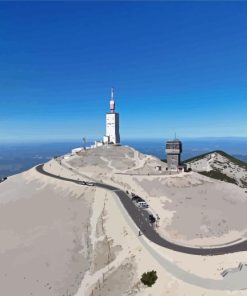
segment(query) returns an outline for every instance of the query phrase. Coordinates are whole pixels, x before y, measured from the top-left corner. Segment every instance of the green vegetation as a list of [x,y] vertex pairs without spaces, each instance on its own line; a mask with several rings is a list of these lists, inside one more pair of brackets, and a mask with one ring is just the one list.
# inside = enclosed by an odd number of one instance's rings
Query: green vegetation
[[247,182],[241,179],[240,181],[242,182],[243,187],[247,188]]
[[158,277],[157,274],[157,272],[153,270],[142,274],[141,281],[143,284],[149,287],[151,287],[156,281]]
[[219,180],[224,181],[230,183],[237,184],[236,180],[235,179],[228,176],[224,174],[219,171],[215,170],[210,170],[212,171],[202,171],[197,173],[199,173],[205,176],[206,176]]
[[243,162],[244,161],[239,160],[232,156],[228,154],[223,151],[219,150],[216,150],[214,151],[197,156],[189,159],[184,162],[186,163],[194,161],[197,161],[204,158],[206,156],[213,153],[217,153],[221,155],[226,158],[233,163],[247,170],[247,163]]
[[244,162],[222,151],[215,151],[217,152],[223,156],[227,158],[232,162],[237,165],[247,170],[247,163]]
[[[230,162],[246,170],[247,172],[247,163],[244,162],[228,154],[223,151],[217,150],[211,152],[200,155],[189,159],[185,161],[185,163],[194,162],[200,160],[213,153],[217,153],[227,159],[227,162]],[[218,169],[213,169],[215,170],[207,171],[200,171],[202,172],[196,171],[199,173],[206,176],[219,180],[238,185],[237,180],[223,173]],[[242,183],[242,187],[247,187],[247,182],[240,180]],[[215,161],[215,164],[223,164],[219,162]],[[226,164],[225,163],[224,167],[222,168],[226,168]]]

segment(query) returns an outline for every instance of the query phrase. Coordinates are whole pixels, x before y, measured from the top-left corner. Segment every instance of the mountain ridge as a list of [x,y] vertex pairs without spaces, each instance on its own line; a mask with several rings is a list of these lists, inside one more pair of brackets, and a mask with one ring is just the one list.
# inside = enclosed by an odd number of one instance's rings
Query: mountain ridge
[[191,158],[185,160],[184,163],[186,163],[203,158],[203,157],[213,153],[217,153],[223,156],[229,158],[227,159],[234,161],[232,162],[238,163],[238,165],[245,167],[247,170],[247,164],[246,162],[239,159],[227,153],[222,150],[214,150],[212,151],[195,156]]
[[209,177],[223,181],[236,184],[241,187],[247,187],[247,163],[236,158],[232,156],[221,150],[213,150],[215,151],[208,152],[189,159],[184,162],[188,167],[197,172]]

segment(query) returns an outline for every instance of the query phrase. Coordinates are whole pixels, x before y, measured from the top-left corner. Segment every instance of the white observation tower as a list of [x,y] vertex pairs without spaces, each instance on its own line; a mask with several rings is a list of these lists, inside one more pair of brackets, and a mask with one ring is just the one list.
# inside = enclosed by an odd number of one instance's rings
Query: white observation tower
[[110,112],[106,113],[106,135],[104,138],[104,143],[114,144],[118,144],[120,143],[119,124],[119,113],[116,113],[115,110],[114,90],[112,87],[111,91],[110,106]]

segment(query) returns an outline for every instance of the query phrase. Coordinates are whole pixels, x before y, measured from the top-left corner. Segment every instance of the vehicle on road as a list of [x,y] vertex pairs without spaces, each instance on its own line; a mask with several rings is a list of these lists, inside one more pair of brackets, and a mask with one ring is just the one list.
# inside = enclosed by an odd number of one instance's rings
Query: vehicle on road
[[86,182],[86,185],[89,186],[95,186],[95,183],[91,182]]
[[155,218],[151,213],[149,216],[149,222],[151,223],[155,223],[156,219]]
[[143,201],[143,199],[142,198],[138,196],[134,196],[133,198],[132,196],[132,201],[138,202],[139,201]]
[[78,181],[78,184],[83,185],[87,185],[85,181]]
[[131,195],[134,197],[132,197],[132,201],[135,203],[137,207],[142,208],[147,208],[149,207],[147,203],[140,197],[136,195],[133,196],[133,194]]
[[137,201],[137,206],[140,208],[148,208],[149,207],[147,203],[144,201],[139,201],[138,203]]

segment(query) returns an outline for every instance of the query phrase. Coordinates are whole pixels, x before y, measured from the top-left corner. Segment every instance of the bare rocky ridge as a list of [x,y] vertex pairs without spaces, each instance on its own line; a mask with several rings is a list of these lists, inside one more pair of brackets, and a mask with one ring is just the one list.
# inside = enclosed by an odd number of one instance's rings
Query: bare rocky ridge
[[235,183],[241,187],[247,187],[247,164],[221,151],[216,151],[196,157],[190,160],[186,161],[187,164],[193,171],[205,173],[204,174],[221,180],[221,179],[231,183]]

